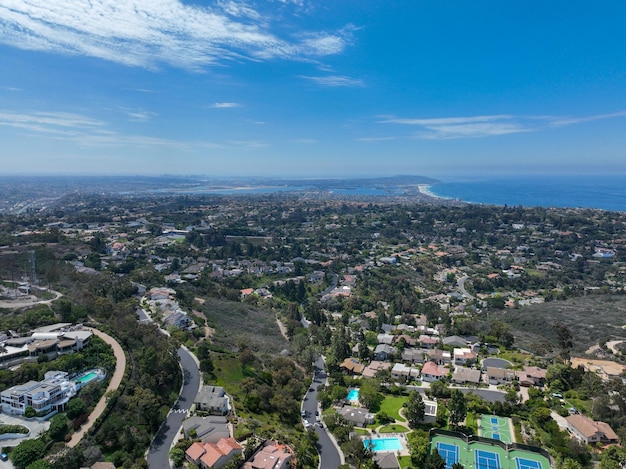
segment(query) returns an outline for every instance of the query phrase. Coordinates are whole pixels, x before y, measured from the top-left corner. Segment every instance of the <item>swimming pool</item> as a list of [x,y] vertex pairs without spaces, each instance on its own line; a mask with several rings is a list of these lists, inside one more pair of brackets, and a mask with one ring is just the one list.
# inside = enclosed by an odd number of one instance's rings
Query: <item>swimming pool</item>
[[359,389],[357,388],[353,388],[355,389],[350,389],[347,395],[346,401],[357,401],[359,397]]
[[95,372],[91,372],[83,376],[76,380],[77,383],[85,383],[90,381],[96,378],[97,377],[97,373]]
[[402,450],[402,445],[399,438],[378,438],[368,439],[364,440],[364,444],[366,448],[369,448],[373,451],[398,451]]

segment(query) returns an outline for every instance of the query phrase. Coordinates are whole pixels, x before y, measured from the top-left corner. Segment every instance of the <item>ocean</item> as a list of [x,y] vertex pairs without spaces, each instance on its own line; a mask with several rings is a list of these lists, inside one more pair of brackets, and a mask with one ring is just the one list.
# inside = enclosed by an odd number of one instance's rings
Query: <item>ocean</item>
[[431,185],[427,191],[434,196],[461,200],[467,202],[502,206],[547,207],[573,207],[590,208],[626,212],[626,175],[552,176],[536,176],[470,178],[445,181]]

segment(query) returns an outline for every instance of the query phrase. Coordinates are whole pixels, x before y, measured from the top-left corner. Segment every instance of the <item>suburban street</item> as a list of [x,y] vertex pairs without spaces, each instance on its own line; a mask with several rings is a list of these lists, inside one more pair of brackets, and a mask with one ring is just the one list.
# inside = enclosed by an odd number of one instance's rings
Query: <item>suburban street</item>
[[183,372],[183,385],[178,400],[171,410],[166,420],[162,425],[154,439],[148,451],[147,459],[149,468],[158,469],[169,468],[169,452],[171,447],[177,436],[183,421],[197,394],[201,381],[198,366],[190,352],[181,347],[177,350]]
[[[326,427],[315,425],[313,428],[318,436],[317,450],[320,456],[320,468],[335,468],[339,466],[343,463],[343,458],[334,442],[329,435]],[[306,414],[303,418],[303,421],[307,421],[312,424],[316,423],[319,418],[321,422],[321,412],[318,417],[315,412],[319,412],[317,398],[317,387],[326,381],[326,374],[324,370],[324,363],[323,358],[319,357],[314,366],[314,380],[311,386],[312,390],[307,392],[302,407]]]

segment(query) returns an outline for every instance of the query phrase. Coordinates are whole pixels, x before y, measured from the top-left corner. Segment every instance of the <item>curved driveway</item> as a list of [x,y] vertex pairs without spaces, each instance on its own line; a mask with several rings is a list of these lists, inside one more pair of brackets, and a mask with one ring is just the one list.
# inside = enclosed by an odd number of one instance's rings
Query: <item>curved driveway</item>
[[200,387],[200,374],[198,366],[191,353],[182,347],[178,349],[178,354],[183,374],[183,385],[178,399],[176,403],[172,408],[165,421],[157,433],[148,451],[147,460],[149,468],[154,469],[162,469],[170,467],[169,456],[169,451],[194,400]]
[[70,448],[76,446],[89,429],[91,428],[97,419],[105,410],[107,403],[107,393],[118,388],[123,378],[126,366],[126,358],[123,349],[115,339],[102,331],[92,328],[86,328],[99,337],[112,347],[116,361],[116,367],[108,386],[104,394],[98,402],[86,421],[82,426],[79,431],[75,432],[67,444]]

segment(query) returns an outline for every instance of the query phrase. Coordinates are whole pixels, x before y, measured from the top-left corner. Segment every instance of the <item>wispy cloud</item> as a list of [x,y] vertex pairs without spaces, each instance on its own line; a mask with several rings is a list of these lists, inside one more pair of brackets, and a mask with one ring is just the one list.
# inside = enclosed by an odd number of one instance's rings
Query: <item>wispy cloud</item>
[[424,118],[399,118],[391,116],[381,116],[379,123],[405,125],[417,127],[418,131],[413,136],[414,138],[429,139],[449,139],[485,137],[544,130],[550,128],[561,127],[598,120],[622,117],[626,117],[626,110],[615,113],[580,117],[556,116],[519,116],[506,114],[458,117]]
[[146,122],[150,120],[157,115],[157,113],[146,111],[134,110],[122,109],[122,112],[127,116],[130,121],[137,122]]
[[238,108],[243,107],[243,105],[239,103],[231,102],[216,102],[209,106],[210,108],[221,109],[225,109]]
[[395,140],[398,138],[396,137],[389,136],[385,137],[367,137],[357,138],[356,141],[365,142],[369,142],[386,141]]
[[0,89],[7,90],[5,91],[19,92],[23,91],[21,88],[5,86],[1,86]]
[[181,148],[193,146],[210,147],[219,147],[222,145],[211,142],[187,142],[171,139],[142,135],[123,134],[110,129],[106,122],[78,114],[61,112],[44,112],[40,111],[26,112],[16,112],[8,110],[0,110],[0,126],[10,127],[21,130],[31,136],[72,142],[77,145],[87,147],[96,147],[100,146],[131,147],[167,146]]
[[324,76],[301,76],[299,77],[312,82],[319,86],[334,87],[363,87],[364,83],[362,79],[357,79],[346,76],[330,75]]
[[78,2],[74,0],[22,0],[0,3],[0,42],[20,49],[37,50],[70,55],[86,55],[127,65],[154,68],[162,64],[199,71],[209,66],[243,58],[254,60],[278,58],[290,60],[305,60],[342,52],[350,42],[351,28],[347,27],[337,31],[300,33],[298,37],[280,38],[272,32],[271,20],[245,4],[233,1],[222,1],[210,7],[185,4],[178,0],[92,0],[88,2]]

